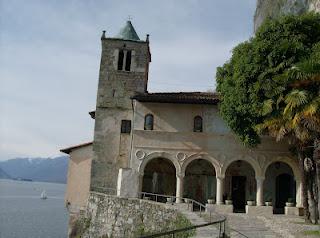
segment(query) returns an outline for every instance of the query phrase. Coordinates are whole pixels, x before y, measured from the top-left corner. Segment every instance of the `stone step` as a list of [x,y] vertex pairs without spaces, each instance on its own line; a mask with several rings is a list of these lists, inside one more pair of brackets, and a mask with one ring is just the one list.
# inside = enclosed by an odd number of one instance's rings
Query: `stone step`
[[[192,237],[199,238],[207,238],[218,237],[219,233],[218,229],[216,227],[212,226],[205,226],[207,227],[203,227],[196,229],[196,234]],[[177,209],[194,225],[199,225],[207,223],[200,215],[195,212],[192,212],[188,210],[181,206],[179,207],[178,205]]]

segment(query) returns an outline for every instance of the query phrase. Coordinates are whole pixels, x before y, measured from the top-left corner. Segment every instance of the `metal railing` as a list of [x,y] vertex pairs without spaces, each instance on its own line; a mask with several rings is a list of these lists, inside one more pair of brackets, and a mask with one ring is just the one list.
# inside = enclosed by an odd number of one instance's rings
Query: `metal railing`
[[237,230],[230,228],[229,229],[241,235],[242,237],[249,238],[249,237]]
[[[137,194],[142,195],[142,199],[150,198],[154,198],[154,201],[159,202],[169,202],[173,203],[177,201],[177,199],[178,199],[185,202],[188,206],[188,209],[190,209],[190,204],[192,209],[192,210],[196,207],[200,208],[199,209],[200,217],[202,213],[202,212],[206,210],[206,206],[199,202],[190,198],[184,198],[168,195],[159,194],[146,192],[140,192]],[[209,211],[210,218],[210,222],[211,220],[212,211]],[[168,198],[172,199],[170,200],[172,201],[165,200]],[[158,199],[160,198],[164,198],[166,199],[164,200]]]
[[159,233],[150,235],[142,236],[138,237],[141,238],[150,238],[166,236],[170,235],[174,238],[176,234],[192,230],[196,230],[198,228],[204,227],[212,225],[219,224],[219,231],[218,238],[222,238],[226,237],[225,234],[225,222],[226,218],[225,218],[222,220],[216,221],[203,224],[199,225],[190,226],[185,228],[177,229],[169,231]]
[[[218,237],[221,238],[226,237],[225,234],[225,225],[226,217],[219,214],[216,214],[221,218],[217,220],[212,222],[212,211],[210,210],[208,211],[209,215],[209,222],[204,224],[199,225],[195,225],[179,229],[172,230],[144,236],[140,236],[140,238],[149,238],[165,236],[171,235],[171,237],[175,237],[175,235],[179,233],[197,229],[203,227],[212,225],[219,224],[219,233]],[[139,192],[139,196],[140,195],[142,199],[147,199],[145,198],[151,199],[157,202],[165,202],[173,204],[174,203],[178,200],[182,201],[183,200],[188,206],[188,210],[190,209],[190,205],[191,203],[192,212],[197,205],[199,208],[199,214],[201,217],[202,213],[202,209],[205,213],[206,209],[206,206],[199,202],[189,198],[184,198],[167,195],[158,194],[145,192]],[[165,198],[165,200],[162,199]]]

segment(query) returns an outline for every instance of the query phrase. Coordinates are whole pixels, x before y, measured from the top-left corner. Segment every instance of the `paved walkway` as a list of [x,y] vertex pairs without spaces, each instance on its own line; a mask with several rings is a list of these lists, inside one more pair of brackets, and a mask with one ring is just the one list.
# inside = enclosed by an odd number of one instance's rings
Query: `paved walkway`
[[[274,232],[270,227],[266,226],[266,223],[262,220],[261,220],[256,217],[247,215],[248,214],[229,214],[227,215],[228,225],[231,230],[231,237],[240,238],[248,237],[251,238],[279,238],[283,237],[278,233]],[[240,232],[241,234],[238,233]]]
[[282,215],[275,215],[271,216],[262,216],[256,217],[259,219],[263,221],[266,225],[266,226],[271,228],[282,235],[283,237],[294,238],[309,238],[320,237],[318,236],[308,235],[304,235],[304,232],[310,230],[320,230],[320,225],[308,224],[304,223],[304,221],[303,217],[292,216]]
[[[320,230],[320,226],[305,224],[302,217],[281,215],[263,216],[254,216],[241,213],[224,214],[227,218],[227,226],[231,229],[226,233],[231,235],[231,238],[302,238],[314,238],[319,236],[304,235],[303,232],[309,230]],[[193,212],[189,211],[183,206],[176,206],[181,213],[186,216],[191,223],[195,225],[206,224],[209,220],[209,215],[208,213],[200,217],[198,212]],[[197,229],[194,237],[199,238],[207,238],[218,237],[219,232],[217,224],[214,226],[209,226]],[[213,216],[212,220],[218,219],[218,216]]]
[[[227,214],[227,225],[230,229],[229,233],[231,234],[231,238],[246,238],[244,237],[253,238],[279,238],[286,237],[274,232],[273,230],[269,228],[263,220],[253,216],[249,216],[246,214]],[[202,213],[203,216],[200,217],[198,212],[192,212],[185,209],[186,208],[182,206],[177,208],[192,224],[197,225],[204,224],[209,222],[209,214]],[[218,225],[214,225],[197,229],[194,237],[199,238],[207,238],[218,237],[219,231]],[[212,219],[213,220],[219,219],[219,215],[213,216]]]

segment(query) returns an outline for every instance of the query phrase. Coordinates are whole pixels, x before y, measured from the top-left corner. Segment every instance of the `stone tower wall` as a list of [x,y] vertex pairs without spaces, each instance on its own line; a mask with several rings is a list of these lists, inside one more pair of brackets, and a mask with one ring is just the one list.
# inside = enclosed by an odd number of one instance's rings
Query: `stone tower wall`
[[[131,97],[137,92],[145,92],[147,87],[149,58],[150,58],[148,42],[125,41],[125,40],[107,38],[102,40],[102,51],[99,80],[96,112],[93,149],[94,153],[91,172],[91,190],[97,191],[103,187],[116,188],[117,177],[119,168],[127,168],[129,157],[131,141],[131,134],[121,133],[121,120],[132,120],[133,111]],[[117,70],[117,66],[119,49],[132,50],[131,72]]]

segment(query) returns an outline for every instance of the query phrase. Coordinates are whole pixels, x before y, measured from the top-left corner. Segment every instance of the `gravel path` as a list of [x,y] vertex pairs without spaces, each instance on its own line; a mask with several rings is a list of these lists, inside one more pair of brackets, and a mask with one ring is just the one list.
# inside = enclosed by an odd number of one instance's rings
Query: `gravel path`
[[304,223],[304,219],[301,217],[294,216],[278,215],[274,215],[272,216],[265,216],[267,217],[261,216],[257,217],[257,218],[265,223],[268,228],[269,226],[273,230],[279,233],[284,237],[293,238],[311,238],[318,237],[320,236],[315,236],[309,235],[307,236],[303,234],[304,231],[313,230],[320,230],[320,226],[319,225],[307,224]]

